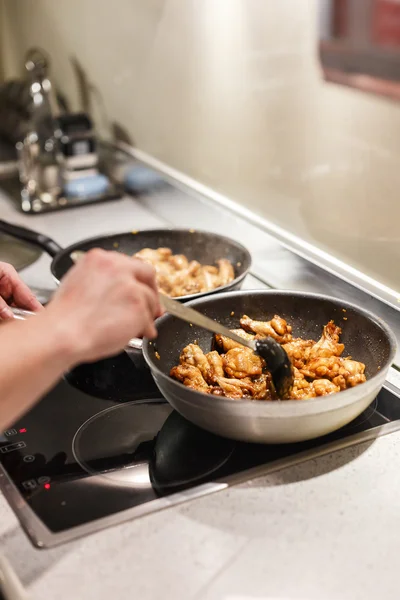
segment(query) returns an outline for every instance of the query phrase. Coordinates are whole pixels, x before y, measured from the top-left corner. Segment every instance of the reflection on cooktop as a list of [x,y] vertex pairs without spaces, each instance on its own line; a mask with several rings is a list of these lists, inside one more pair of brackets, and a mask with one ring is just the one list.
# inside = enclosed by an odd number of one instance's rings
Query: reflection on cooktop
[[146,368],[140,361],[135,364],[125,354],[91,365],[82,365],[67,375],[22,419],[16,423],[0,437],[0,463],[21,496],[11,501],[17,514],[24,500],[34,512],[22,524],[35,541],[43,542],[43,525],[48,533],[44,543],[50,546],[66,536],[70,539],[80,534],[79,526],[88,524],[89,530],[100,527],[98,521],[114,515],[126,518],[124,511],[130,510],[129,516],[161,508],[156,501],[191,488],[195,495],[198,484],[226,481],[236,474],[385,423],[400,418],[400,398],[383,389],[375,402],[357,419],[341,430],[323,438],[299,444],[272,446],[241,443],[225,439],[200,429],[179,415],[162,399]]

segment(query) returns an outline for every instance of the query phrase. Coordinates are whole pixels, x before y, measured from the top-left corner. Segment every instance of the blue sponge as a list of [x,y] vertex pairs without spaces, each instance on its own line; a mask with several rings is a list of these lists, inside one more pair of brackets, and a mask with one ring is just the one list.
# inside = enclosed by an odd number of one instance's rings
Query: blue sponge
[[100,195],[107,191],[109,184],[109,179],[103,173],[91,176],[72,180],[65,182],[64,187],[64,192],[66,196],[73,197],[91,197]]
[[124,180],[125,188],[129,191],[136,192],[145,191],[163,182],[162,177],[156,172],[144,166],[138,165],[128,170],[125,175]]

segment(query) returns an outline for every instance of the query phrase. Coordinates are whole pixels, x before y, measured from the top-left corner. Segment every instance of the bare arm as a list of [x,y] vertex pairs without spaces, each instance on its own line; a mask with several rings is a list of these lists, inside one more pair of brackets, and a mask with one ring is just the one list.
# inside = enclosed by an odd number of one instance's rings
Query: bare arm
[[31,406],[59,379],[62,374],[80,362],[89,362],[120,352],[130,338],[139,336],[156,337],[154,320],[161,312],[153,269],[141,261],[112,252],[92,250],[67,274],[51,303],[34,317],[24,322],[11,320],[0,326],[0,431],[9,426]]
[[73,345],[59,324],[53,323],[47,312],[43,311],[40,315],[25,322],[16,321],[0,326],[0,431],[4,430],[29,409],[32,404],[36,401],[74,364],[76,357]]

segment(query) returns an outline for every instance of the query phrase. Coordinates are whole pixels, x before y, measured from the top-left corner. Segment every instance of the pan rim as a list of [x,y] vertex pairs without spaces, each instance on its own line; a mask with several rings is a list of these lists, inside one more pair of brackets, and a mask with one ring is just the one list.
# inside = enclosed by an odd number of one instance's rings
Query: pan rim
[[125,236],[130,234],[137,235],[141,233],[152,234],[159,234],[168,232],[189,233],[193,234],[198,233],[208,236],[216,237],[230,245],[235,247],[243,253],[244,257],[244,261],[247,265],[244,271],[227,284],[206,292],[202,292],[178,297],[176,299],[182,302],[186,302],[198,299],[202,299],[207,296],[220,293],[227,290],[243,281],[250,271],[252,264],[252,257],[248,249],[241,243],[228,236],[210,231],[195,228],[171,227],[166,227],[162,228],[142,229],[128,231],[107,233],[90,237],[71,244],[65,247],[52,259],[51,266],[51,274],[58,285],[61,281],[55,272],[55,267],[61,259],[75,250],[80,248],[83,244],[95,242],[104,238]]
[[[282,411],[288,412],[287,417],[293,417],[296,412],[298,416],[306,415],[316,407],[322,412],[335,411],[354,402],[354,392],[359,386],[325,396],[301,400],[286,400],[282,401],[270,400],[259,401],[248,399],[234,399],[225,397],[213,396],[184,387],[191,392],[193,399],[199,400],[199,407],[207,408],[207,404],[212,404],[214,408],[218,407],[229,406],[233,403],[245,412],[250,406],[252,412],[256,411],[260,417],[271,418],[279,418],[287,416]],[[356,311],[377,325],[388,340],[390,349],[388,358],[382,366],[380,371],[362,384],[365,394],[372,393],[374,389],[382,386],[388,370],[392,364],[397,350],[397,341],[395,335],[385,321],[375,314],[352,303],[333,296],[323,294],[290,290],[277,290],[251,290],[229,291],[218,295],[218,300],[231,297],[256,296],[291,296],[332,302],[344,308]],[[163,372],[152,359],[149,352],[149,346],[152,341],[145,338],[143,342],[143,356],[154,377],[160,378],[179,391],[184,385]],[[198,304],[209,303],[217,299],[211,296],[194,300],[186,304],[195,308]],[[174,317],[166,313],[156,321],[157,329],[164,322]],[[262,407],[267,408],[271,411],[266,414]],[[332,398],[335,398],[335,406],[331,405]]]

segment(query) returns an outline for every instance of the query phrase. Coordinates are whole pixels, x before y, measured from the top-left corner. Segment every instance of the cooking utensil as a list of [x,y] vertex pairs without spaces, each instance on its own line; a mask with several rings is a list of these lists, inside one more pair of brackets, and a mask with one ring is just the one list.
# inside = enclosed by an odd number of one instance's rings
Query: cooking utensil
[[243,441],[261,443],[288,443],[301,441],[325,435],[345,425],[360,415],[375,398],[383,384],[396,351],[396,341],[392,332],[382,320],[370,313],[356,306],[338,299],[316,294],[269,290],[224,293],[190,302],[189,306],[232,329],[238,328],[241,315],[248,314],[252,319],[267,320],[278,314],[288,321],[293,327],[293,337],[318,340],[324,327],[332,318],[343,329],[341,340],[345,345],[345,354],[365,364],[367,381],[359,386],[331,395],[306,400],[266,401],[239,400],[204,394],[189,388],[169,376],[170,369],[178,363],[181,350],[195,339],[205,352],[210,351],[212,344],[212,335],[201,327],[189,324],[171,315],[165,315],[157,321],[158,337],[153,343],[145,340],[143,348],[144,357],[162,394],[176,410],[189,420],[205,429],[222,436]]
[[266,361],[268,370],[270,371],[275,388],[279,397],[283,398],[290,390],[293,384],[293,375],[291,362],[285,350],[271,337],[267,337],[257,340],[249,340],[241,337],[216,321],[207,317],[199,312],[170,298],[160,294],[161,303],[167,312],[187,322],[192,325],[195,324],[213,333],[217,333],[229,338],[238,343],[249,348],[259,355]]

